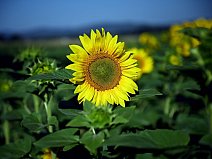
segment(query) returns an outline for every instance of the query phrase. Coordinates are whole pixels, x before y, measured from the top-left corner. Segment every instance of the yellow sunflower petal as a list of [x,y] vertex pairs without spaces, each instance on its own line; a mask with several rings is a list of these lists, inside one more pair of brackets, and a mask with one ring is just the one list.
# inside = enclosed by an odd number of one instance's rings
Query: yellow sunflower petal
[[125,54],[121,57],[119,61],[122,62],[123,62],[129,58],[130,58],[131,55],[132,57],[132,52],[128,51],[129,52],[125,52]]
[[138,61],[134,59],[128,59],[123,62],[119,64],[121,65],[119,66],[130,66],[136,63]]
[[104,97],[109,104],[113,104],[114,102],[111,98],[110,94],[109,93],[107,89],[104,94]]
[[75,90],[74,93],[75,94],[81,92],[82,92],[83,89],[87,86],[87,82],[85,82],[81,85],[78,85]]
[[78,64],[71,64],[69,65],[64,68],[69,69],[76,71],[82,72],[83,70],[83,68]]
[[128,78],[124,76],[122,76],[120,81],[120,85],[122,85],[122,88],[129,92],[129,93],[134,94],[135,94],[135,89],[137,92],[138,88],[134,81],[133,80]]
[[89,87],[88,83],[87,85],[86,83],[85,86],[83,90],[81,90],[83,91],[79,93],[78,97],[78,101],[80,101],[80,103],[85,100],[85,95],[86,97],[87,90]]
[[124,76],[131,77],[136,77],[141,70],[139,68],[135,67],[127,69],[126,69],[122,71],[122,73]]
[[81,57],[77,54],[72,54],[65,56],[71,61],[76,63],[80,63],[84,62],[84,59],[83,58],[79,58]]
[[95,94],[94,89],[94,88],[89,86],[89,87],[86,94],[86,99],[89,101],[91,101],[94,96],[94,92]]
[[103,28],[101,33],[99,30],[94,31],[92,29],[89,37],[85,34],[79,37],[83,47],[76,45],[70,45],[71,50],[74,52],[66,57],[74,63],[67,66],[66,65],[66,69],[70,69],[74,70],[73,77],[70,81],[78,85],[73,93],[78,93],[78,100],[80,104],[82,101],[89,100],[97,106],[101,106],[109,104],[116,104],[125,107],[125,101],[129,101],[129,93],[134,94],[139,89],[133,79],[138,76],[140,69],[136,67],[138,64],[131,51],[129,52],[125,52],[124,47],[124,42],[117,42],[118,38],[117,34],[114,38],[108,31],[106,34]]
[[83,35],[85,36],[79,36],[79,38],[85,50],[90,54],[92,54],[93,43],[92,42],[90,38],[85,34]]
[[86,51],[81,47],[78,45],[69,45],[70,48],[74,53],[79,55],[79,58],[86,58],[88,55]]
[[[108,32],[107,32],[105,40],[105,47],[103,48],[108,49],[108,46],[109,44],[112,39],[112,35]],[[108,50],[107,49],[107,51],[108,51]]]
[[117,47],[117,43],[116,45],[118,38],[117,34],[115,37],[113,37],[108,46],[108,52],[109,54],[113,54]]
[[100,32],[98,31],[100,30],[96,30],[96,34],[95,43],[95,52],[98,53],[100,51],[102,43],[102,37]]
[[124,48],[124,44],[125,46],[124,42],[120,42],[117,44],[117,48],[114,53],[116,56],[117,57],[118,57],[123,54]]
[[75,72],[71,75],[78,77],[79,78],[83,78],[85,76],[83,72]]

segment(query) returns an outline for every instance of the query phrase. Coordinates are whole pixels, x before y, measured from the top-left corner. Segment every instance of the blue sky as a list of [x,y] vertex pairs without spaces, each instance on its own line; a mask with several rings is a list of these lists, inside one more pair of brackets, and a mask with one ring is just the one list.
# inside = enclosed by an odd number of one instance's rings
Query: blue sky
[[70,27],[77,27],[89,25],[94,24],[98,24],[102,22],[128,22],[137,23],[160,24],[168,24],[176,22],[181,22],[201,17],[212,18],[212,0],[140,0],[0,0],[0,31],[23,31],[41,27],[65,28]]

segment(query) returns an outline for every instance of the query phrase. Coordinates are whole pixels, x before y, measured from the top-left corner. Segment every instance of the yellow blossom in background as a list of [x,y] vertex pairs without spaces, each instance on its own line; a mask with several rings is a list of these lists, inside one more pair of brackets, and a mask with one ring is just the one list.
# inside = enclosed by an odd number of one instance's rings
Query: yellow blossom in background
[[[52,155],[52,151],[50,149],[46,149],[45,148],[44,153],[45,154],[41,155],[41,159],[53,159],[54,157]],[[55,154],[54,155],[55,157]],[[57,159],[58,159],[58,158],[57,157]]]
[[[9,91],[11,87],[13,82],[11,80],[1,79],[0,80],[0,92],[8,92]],[[1,76],[1,78],[2,78],[2,77]]]
[[181,64],[181,62],[179,56],[175,55],[171,55],[169,58],[169,62],[173,65],[176,65],[177,66]]
[[133,79],[138,76],[138,72],[141,70],[137,66],[137,60],[133,58],[132,52],[126,52],[124,49],[124,42],[117,42],[118,36],[113,36],[108,32],[106,33],[103,28],[101,34],[99,30],[95,32],[91,30],[90,38],[85,34],[79,37],[83,47],[76,45],[71,45],[68,47],[74,52],[67,56],[68,59],[74,63],[67,66],[66,69],[70,69],[74,71],[73,75],[74,77],[70,79],[71,82],[78,85],[75,90],[74,94],[78,93],[78,99],[79,103],[80,103],[86,100],[90,101],[97,106],[103,106],[108,104],[116,104],[125,107],[125,101],[129,101],[129,93],[134,94],[138,90],[138,86],[136,84]]
[[178,53],[184,56],[184,57],[188,57],[190,54],[190,49],[196,47],[200,44],[200,41],[197,39],[190,37],[187,36],[182,33],[180,33],[180,29],[181,30],[188,27],[195,28],[199,27],[211,29],[212,27],[212,20],[208,20],[201,18],[191,22],[184,22],[183,24],[179,25],[172,25],[169,30],[170,40],[170,44],[172,47],[176,47],[176,49],[177,53]]
[[132,48],[134,49],[130,50],[134,53],[134,59],[135,59],[138,61],[138,65],[141,70],[136,78],[137,79],[139,79],[140,78],[142,74],[147,73],[149,73],[153,71],[153,63],[154,65],[153,58],[150,56],[149,56],[147,52],[143,49]]
[[146,45],[153,48],[157,48],[159,46],[157,38],[153,35],[149,33],[142,33],[139,37],[139,42],[144,45]]
[[196,38],[191,38],[192,49],[193,48],[194,48],[198,46],[199,45],[200,45],[199,39],[198,41]]
[[182,24],[183,27],[186,28],[184,27],[189,27],[194,28],[199,27],[211,29],[212,27],[212,19],[208,20],[203,18],[199,18],[201,19],[198,19],[194,21],[190,22],[186,22]]
[[182,43],[176,46],[176,52],[181,55],[185,57],[191,56],[190,55],[190,51],[191,47],[189,43],[185,42]]

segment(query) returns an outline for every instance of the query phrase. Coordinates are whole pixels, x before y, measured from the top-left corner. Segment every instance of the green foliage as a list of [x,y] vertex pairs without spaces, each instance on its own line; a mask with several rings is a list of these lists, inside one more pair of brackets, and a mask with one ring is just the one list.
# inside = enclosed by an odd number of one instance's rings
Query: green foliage
[[24,157],[28,152],[29,154],[29,152],[31,148],[31,142],[32,142],[30,137],[25,137],[27,138],[21,139],[19,140],[14,143],[8,144],[9,145],[4,145],[0,147],[0,152],[1,158],[8,159],[15,159]]
[[97,148],[101,146],[104,140],[104,133],[102,132],[97,133],[99,134],[94,134],[90,131],[87,131],[87,132],[83,134],[82,138],[80,140],[81,143],[85,145],[86,149],[88,149],[92,154],[96,155],[97,151],[96,153]]
[[[128,39],[133,41],[127,46],[142,48],[154,59],[154,71],[148,74],[143,73],[140,79],[136,81],[139,89],[135,95],[130,95],[129,100],[125,103],[126,107],[114,105],[100,106],[96,107],[91,101],[83,101],[80,105],[77,100],[77,94],[74,93],[77,85],[71,83],[69,79],[73,77],[73,71],[65,69],[60,69],[66,65],[65,56],[53,59],[43,53],[42,49],[32,48],[25,49],[16,57],[14,57],[14,65],[18,65],[17,69],[15,67],[0,69],[0,140],[2,141],[0,147],[0,158],[10,159],[11,158],[39,158],[44,154],[46,149],[55,157],[68,158],[132,158],[139,159],[198,158],[210,158],[212,155],[212,107],[211,95],[212,81],[212,44],[212,34],[211,29],[195,27],[187,27],[177,31],[173,37],[169,31],[145,35],[152,35],[147,44],[141,44],[135,39]],[[173,65],[170,61],[171,55],[175,55],[179,61],[178,65]],[[178,33],[183,39],[178,40],[176,46],[171,44],[172,38],[176,38]],[[191,47],[191,37],[196,39],[195,47]],[[186,44],[189,44],[188,54],[183,54]],[[152,43],[151,38],[157,40],[154,47],[150,45]]]
[[35,146],[41,148],[59,147],[67,146],[69,145],[76,144],[79,140],[78,136],[77,135],[73,135],[79,130],[75,128],[68,128],[66,129],[60,130],[53,133],[45,136],[34,143]]
[[113,136],[104,142],[104,145],[109,146],[123,146],[139,148],[154,149],[161,149],[177,147],[185,146],[188,144],[189,140],[189,135],[181,131],[178,131],[158,129],[159,130],[145,130],[139,133],[133,134],[132,133],[126,134],[122,134],[118,136]]
[[212,135],[210,134],[206,134],[208,135],[203,136],[199,142],[202,144],[206,145],[210,145],[208,146],[212,147]]
[[144,98],[152,97],[156,95],[163,95],[161,93],[154,89],[142,89],[144,90],[139,90],[139,94],[132,98],[132,101],[140,100]]
[[37,113],[34,113],[30,114],[24,117],[24,118],[21,123],[22,125],[28,129],[30,130],[28,131],[32,131],[32,132],[41,130],[44,126],[45,128],[45,126],[40,120],[40,115]]
[[53,72],[47,73],[45,73],[37,74],[33,76],[28,78],[28,80],[63,80],[72,78],[72,75],[73,71],[65,69],[59,69],[61,70],[57,70]]

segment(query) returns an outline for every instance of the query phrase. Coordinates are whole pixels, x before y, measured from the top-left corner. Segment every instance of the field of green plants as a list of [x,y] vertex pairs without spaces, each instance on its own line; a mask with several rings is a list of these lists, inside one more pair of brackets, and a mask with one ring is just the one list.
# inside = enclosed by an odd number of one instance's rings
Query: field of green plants
[[[45,49],[35,46],[20,46],[21,42],[14,42],[13,45],[0,43],[1,60],[0,77],[0,158],[5,159],[28,158],[37,159],[87,159],[91,158],[102,159],[112,158],[129,159],[212,159],[212,20],[198,19],[198,20],[170,26],[168,30],[155,33],[146,32],[139,35],[130,37],[119,35],[118,42],[125,42],[124,48],[129,54],[129,59],[137,64],[120,67],[119,72],[124,73],[122,68],[127,69],[136,65],[140,69],[139,73],[131,71],[125,72],[137,85],[132,87],[133,83],[127,80],[119,87],[127,92],[107,91],[114,88],[107,83],[101,87],[97,87],[100,91],[92,95],[88,88],[83,87],[79,70],[79,61],[85,57],[80,56],[83,51],[77,46],[68,46],[76,44],[85,48],[86,52],[90,52],[88,42],[81,43],[78,39],[66,40],[66,44],[60,45],[56,41],[53,47],[48,47],[48,42],[42,44],[47,45]],[[101,79],[96,79],[102,72],[87,79],[94,88],[96,83],[102,83]],[[95,47],[102,48],[101,44],[109,38],[109,34],[100,36],[98,31],[93,30],[97,33],[91,33],[91,40],[94,35],[102,37],[102,43]],[[98,65],[101,60],[93,55],[89,62]],[[72,53],[79,51],[76,59]],[[81,42],[88,37],[80,36]],[[117,43],[118,47],[122,48],[122,43]],[[114,79],[122,79],[123,75]],[[88,73],[93,73],[91,68]],[[113,55],[107,56],[112,59]],[[108,44],[112,49],[112,44]]]

